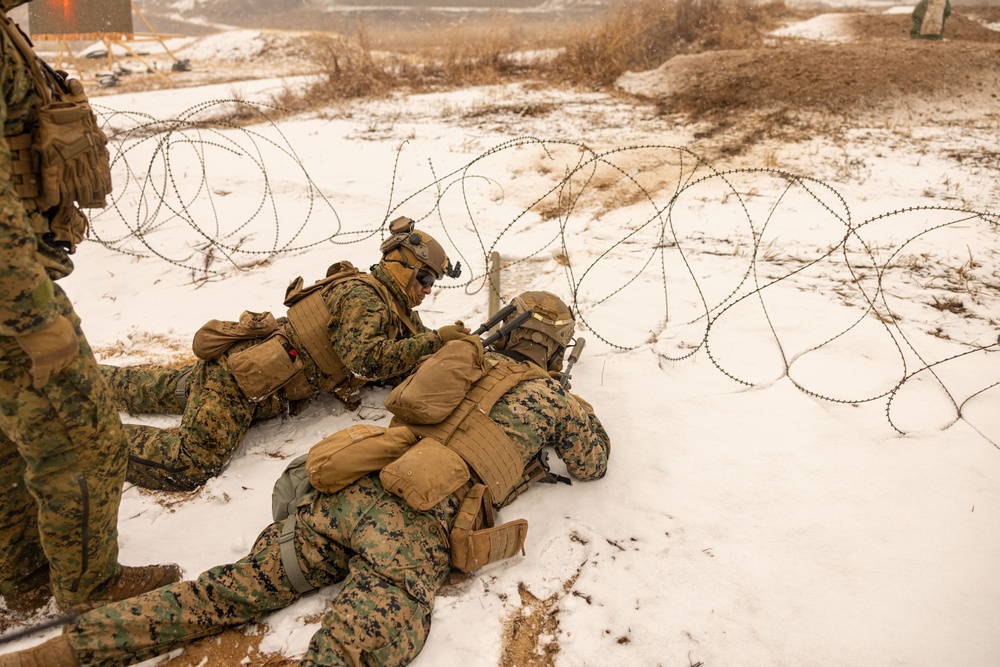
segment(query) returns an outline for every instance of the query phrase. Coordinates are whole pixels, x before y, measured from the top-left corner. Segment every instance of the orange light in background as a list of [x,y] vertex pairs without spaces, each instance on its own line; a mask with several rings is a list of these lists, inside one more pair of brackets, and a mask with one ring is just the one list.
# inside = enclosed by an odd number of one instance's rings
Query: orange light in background
[[49,16],[57,16],[61,15],[64,22],[68,26],[73,24],[74,14],[75,13],[74,0],[45,0],[48,7]]
[[130,0],[36,0],[28,4],[29,12],[29,23],[32,35],[132,34],[132,9]]

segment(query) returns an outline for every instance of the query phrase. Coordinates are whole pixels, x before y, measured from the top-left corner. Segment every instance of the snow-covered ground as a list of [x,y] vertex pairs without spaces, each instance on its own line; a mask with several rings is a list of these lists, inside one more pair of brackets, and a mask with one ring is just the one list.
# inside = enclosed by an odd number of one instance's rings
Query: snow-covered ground
[[[530,288],[552,290],[577,305],[586,351],[573,373],[573,390],[592,402],[614,441],[609,474],[600,481],[534,489],[501,514],[530,521],[526,555],[487,568],[439,596],[428,643],[414,665],[496,666],[505,623],[523,613],[518,587],[552,603],[560,626],[539,645],[558,643],[557,665],[774,666],[887,665],[992,667],[1000,663],[1000,530],[1000,220],[1000,137],[995,110],[983,109],[983,126],[950,126],[919,117],[794,144],[764,144],[728,164],[705,164],[686,150],[694,132],[621,97],[516,87],[484,88],[353,103],[300,117],[231,130],[226,116],[302,80],[289,78],[93,98],[117,138],[115,206],[93,216],[94,238],[76,254],[77,271],[63,282],[98,353],[109,364],[168,362],[183,355],[194,332],[209,318],[236,319],[243,309],[281,313],[285,286],[298,275],[310,283],[340,258],[364,267],[375,261],[384,222],[401,214],[415,218],[467,268],[420,307],[429,325],[485,319],[488,301],[482,280],[491,251],[502,254],[504,299]],[[270,487],[287,462],[331,432],[361,419],[387,423],[382,390],[372,390],[357,413],[345,413],[334,399],[317,399],[298,416],[255,427],[224,473],[192,498],[126,489],[120,514],[123,563],[179,562],[188,576],[243,555],[270,518]],[[317,625],[308,621],[337,590],[320,591],[270,618],[262,649],[300,655]],[[123,417],[130,421],[172,426],[174,417]],[[52,632],[15,643],[23,648]]]

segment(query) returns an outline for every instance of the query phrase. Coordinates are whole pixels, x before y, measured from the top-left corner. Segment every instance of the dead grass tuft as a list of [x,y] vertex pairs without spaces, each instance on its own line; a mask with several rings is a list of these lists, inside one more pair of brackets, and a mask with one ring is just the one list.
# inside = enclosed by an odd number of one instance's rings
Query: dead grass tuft
[[[554,639],[559,626],[557,612],[554,608],[560,597],[557,593],[545,600],[536,597],[522,583],[518,589],[522,605],[515,609],[505,624],[500,665],[506,667],[553,667],[555,655],[561,650],[558,644]],[[545,644],[542,637],[553,639]]]
[[675,55],[713,50],[749,48],[761,44],[767,31],[777,26],[780,19],[791,14],[781,0],[761,4],[747,0],[629,0],[617,6],[605,23],[593,29],[583,31],[547,67],[548,76],[563,83],[582,85],[610,86],[623,72],[653,69]]

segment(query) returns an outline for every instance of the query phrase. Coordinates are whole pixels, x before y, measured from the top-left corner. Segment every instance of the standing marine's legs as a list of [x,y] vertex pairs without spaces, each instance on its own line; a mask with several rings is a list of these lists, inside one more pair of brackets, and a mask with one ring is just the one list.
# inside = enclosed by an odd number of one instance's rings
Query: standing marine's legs
[[[52,593],[63,608],[71,609],[119,594],[126,572],[118,562],[117,520],[126,462],[125,442],[118,416],[107,395],[107,390],[73,309],[62,290],[56,286],[55,295],[61,314],[72,322],[80,343],[80,354],[71,364],[38,390],[32,385],[31,361],[12,337],[0,337],[0,429],[5,435],[3,449],[4,475],[8,480],[22,470],[24,487],[36,502],[36,532],[26,536],[33,522],[18,521],[10,512],[26,510],[29,505],[20,484],[4,494],[4,516],[0,525],[0,572],[18,572],[40,563],[36,550],[38,544],[49,563]],[[150,569],[137,579],[138,570],[129,571],[128,589],[150,590],[165,577],[175,582],[178,572],[174,566],[172,571]],[[14,463],[9,443],[13,443],[24,465]]]
[[38,536],[38,506],[25,485],[25,464],[14,443],[0,430],[0,489],[4,490],[0,497],[0,594],[4,599],[7,609],[7,614],[0,613],[0,632],[5,631],[9,622],[20,620],[46,604],[50,596],[49,583],[49,567]]

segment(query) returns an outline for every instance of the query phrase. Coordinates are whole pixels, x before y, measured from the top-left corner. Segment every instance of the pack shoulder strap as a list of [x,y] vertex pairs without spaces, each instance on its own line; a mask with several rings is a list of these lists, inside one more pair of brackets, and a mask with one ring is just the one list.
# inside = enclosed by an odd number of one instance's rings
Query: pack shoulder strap
[[7,16],[6,12],[0,12],[0,22],[4,31],[9,37],[31,71],[34,84],[42,105],[52,103],[53,97],[50,79],[43,71],[38,58],[27,38],[18,26]]
[[362,278],[365,274],[361,273],[353,264],[346,260],[335,263],[328,268],[326,277],[307,287],[303,287],[303,280],[300,276],[290,283],[285,294],[284,305],[289,308],[287,317],[295,331],[299,342],[325,375],[339,378],[337,385],[346,378],[345,366],[330,344],[327,330],[330,323],[330,315],[323,296],[327,287]]
[[287,577],[295,590],[302,595],[316,589],[307,580],[299,564],[295,550],[295,529],[297,521],[297,514],[293,512],[283,521],[281,534],[279,538],[280,558]]

